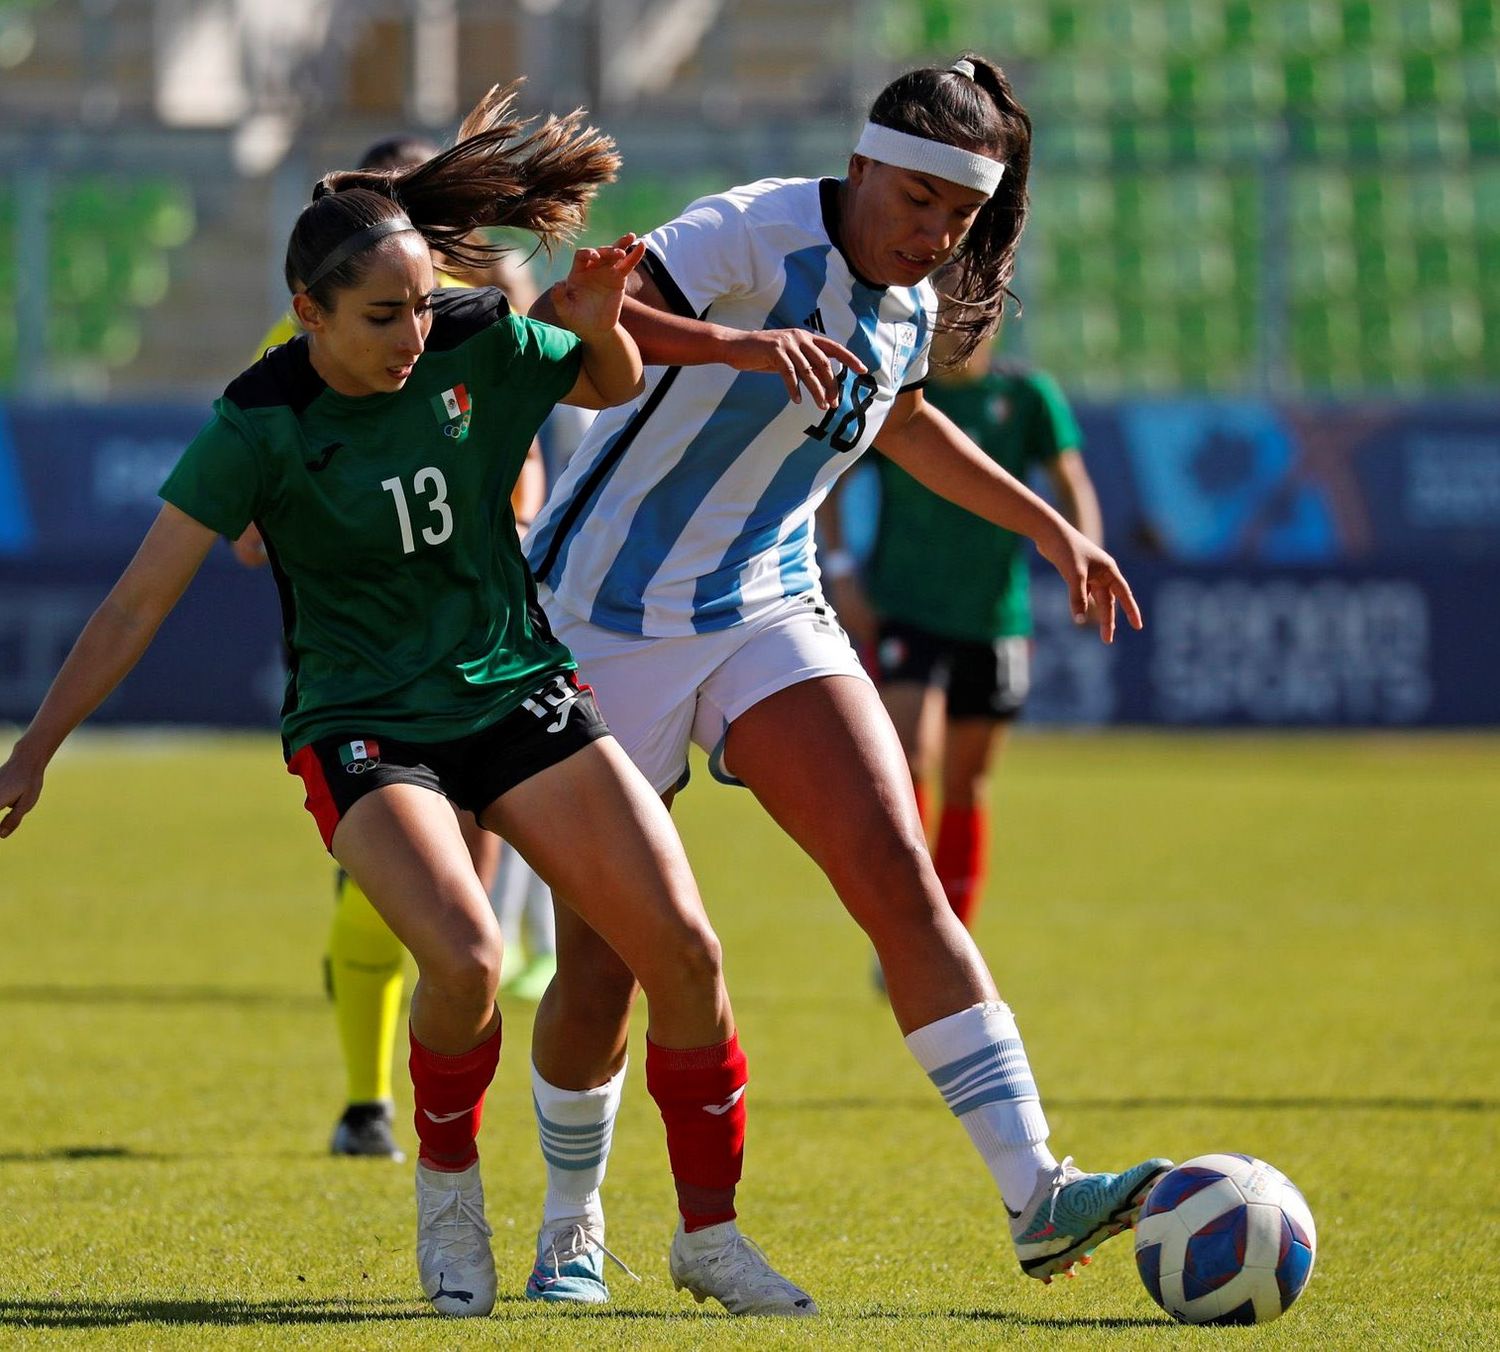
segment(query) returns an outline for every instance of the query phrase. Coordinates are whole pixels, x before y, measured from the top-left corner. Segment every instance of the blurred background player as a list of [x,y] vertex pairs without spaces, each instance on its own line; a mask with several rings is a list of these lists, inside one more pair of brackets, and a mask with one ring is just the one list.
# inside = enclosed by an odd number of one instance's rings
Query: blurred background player
[[[938,878],[957,917],[970,929],[984,888],[989,837],[988,773],[1029,693],[1032,620],[1029,585],[1029,553],[1022,538],[975,516],[927,489],[892,460],[876,456],[880,495],[873,545],[862,568],[840,543],[838,511],[820,513],[821,569],[842,620],[875,665],[881,696],[906,753],[923,827],[932,838],[933,780],[938,778],[940,807],[933,853]],[[934,373],[925,397],[1009,473],[1023,481],[1042,467],[1064,519],[1097,545],[1105,543],[1097,496],[1083,461],[1079,425],[1056,380],[1042,372],[994,359],[988,342],[954,368],[943,366],[954,346],[952,334],[939,334],[934,343]]]
[[[406,951],[355,883],[341,868],[335,875],[335,903],[325,959],[325,983],[334,1007],[346,1077],[346,1105],[331,1136],[330,1151],[336,1155],[405,1159],[394,1133],[392,1067],[405,981]],[[555,968],[555,946],[547,941],[552,929],[550,892],[520,856],[478,825],[470,813],[460,812],[460,826],[478,877],[497,904],[506,891],[517,895],[514,916],[501,916],[506,944],[502,982],[525,978],[531,1000],[538,998]],[[524,264],[506,254],[484,267],[464,263],[433,250],[435,278],[440,288],[498,287],[519,314],[536,301],[537,291]],[[430,138],[399,134],[376,142],[360,157],[359,170],[394,170],[425,163],[441,150]],[[540,507],[545,490],[540,447],[534,442],[510,499],[518,527],[523,533]],[[303,329],[289,306],[256,347],[256,356],[299,335]],[[234,542],[235,556],[248,567],[265,564],[267,551],[254,525]],[[541,957],[536,973],[526,962],[519,944],[522,913],[543,912],[530,928],[533,952]]]

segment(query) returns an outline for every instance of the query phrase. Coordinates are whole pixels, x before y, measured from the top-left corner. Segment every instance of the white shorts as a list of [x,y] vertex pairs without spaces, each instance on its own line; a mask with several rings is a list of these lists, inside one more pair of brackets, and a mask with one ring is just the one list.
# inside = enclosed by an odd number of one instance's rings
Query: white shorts
[[688,778],[688,746],[691,741],[710,753],[710,772],[724,783],[739,784],[723,766],[723,743],[729,726],[749,708],[776,692],[818,676],[847,675],[871,682],[827,601],[817,593],[785,598],[749,623],[699,635],[659,638],[624,634],[595,625],[568,612],[544,585],[538,592],[556,637],[568,646],[578,663],[580,679],[590,687],[612,733],[658,793],[685,786]]

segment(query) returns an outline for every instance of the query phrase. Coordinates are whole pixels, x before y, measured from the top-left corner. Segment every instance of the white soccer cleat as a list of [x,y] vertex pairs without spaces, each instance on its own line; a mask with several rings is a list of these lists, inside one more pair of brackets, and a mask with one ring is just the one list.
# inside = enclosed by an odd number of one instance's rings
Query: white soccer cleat
[[497,1281],[490,1241],[492,1231],[485,1218],[480,1168],[478,1161],[459,1173],[434,1170],[419,1163],[416,1170],[417,1219],[417,1261],[422,1287],[437,1312],[454,1317],[488,1316],[495,1304]]
[[774,1270],[759,1247],[739,1232],[733,1220],[688,1234],[679,1221],[669,1256],[669,1271],[675,1288],[689,1291],[700,1304],[713,1296],[732,1315],[814,1316],[819,1312],[811,1296]]

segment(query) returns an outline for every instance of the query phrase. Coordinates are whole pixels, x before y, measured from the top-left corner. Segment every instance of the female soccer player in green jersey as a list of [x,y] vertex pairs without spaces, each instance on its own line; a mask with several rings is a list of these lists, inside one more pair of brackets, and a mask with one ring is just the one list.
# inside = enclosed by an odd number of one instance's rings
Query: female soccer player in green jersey
[[[666,810],[609,735],[567,649],[552,636],[520,552],[507,496],[540,421],[558,400],[599,408],[630,399],[642,385],[640,354],[619,322],[623,288],[642,251],[628,236],[609,249],[580,250],[552,298],[560,328],[514,316],[496,290],[435,294],[430,247],[462,262],[484,261],[469,231],[489,225],[526,228],[551,245],[577,228],[591,193],[618,165],[610,142],[573,115],[536,126],[512,117],[510,91],[493,91],[468,118],[454,147],[411,169],[327,174],[291,233],[285,272],[305,335],[274,350],[233,382],[162,488],[165,503],[136,556],[87,625],[0,774],[0,839],[13,833],[36,802],[57,747],[131,669],[215,542],[258,523],[280,588],[290,666],[282,724],[284,750],[327,848],[359,884],[416,960],[410,1058],[417,1136],[417,1259],[423,1290],[440,1313],[488,1314],[496,1291],[476,1145],[483,1100],[498,1063],[500,934],[459,832],[455,806],[509,840],[628,964],[650,995],[646,1080],[663,1116],[681,1215],[670,1264],[677,1285],[739,1313],[814,1314],[813,1302],[738,1234],[733,1222],[743,1146],[746,1070],[721,972],[719,950]],[[565,1131],[566,1148],[592,1155],[608,1142]]]

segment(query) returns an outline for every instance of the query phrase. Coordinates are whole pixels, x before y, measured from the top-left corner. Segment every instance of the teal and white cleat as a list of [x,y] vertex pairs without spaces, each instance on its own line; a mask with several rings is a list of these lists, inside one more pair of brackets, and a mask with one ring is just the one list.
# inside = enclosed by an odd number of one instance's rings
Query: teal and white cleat
[[569,1218],[543,1227],[538,1238],[536,1262],[524,1288],[525,1299],[564,1304],[605,1304],[611,1299],[604,1273],[604,1261],[606,1257],[635,1281],[641,1280],[603,1242],[602,1224],[586,1216]]
[[1087,1264],[1094,1249],[1104,1240],[1134,1225],[1142,1203],[1157,1180],[1173,1166],[1169,1159],[1153,1158],[1120,1173],[1085,1173],[1076,1168],[1068,1156],[1051,1176],[1043,1179],[1022,1212],[1010,1213],[1012,1237],[1023,1273],[1050,1283],[1052,1276],[1065,1272],[1071,1277],[1075,1261]]
[[815,1302],[806,1292],[773,1269],[759,1247],[739,1232],[733,1220],[688,1234],[679,1220],[669,1255],[669,1270],[675,1289],[688,1291],[700,1305],[711,1297],[719,1301],[730,1314],[805,1317],[819,1314]]

